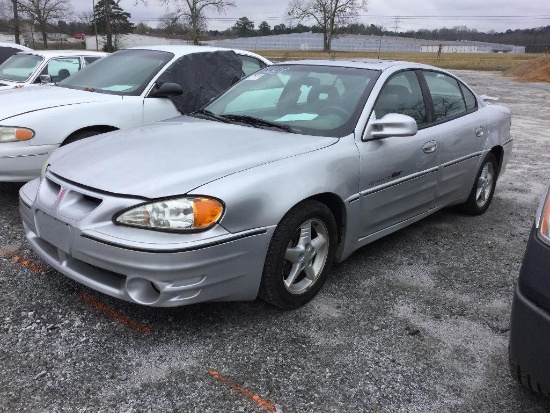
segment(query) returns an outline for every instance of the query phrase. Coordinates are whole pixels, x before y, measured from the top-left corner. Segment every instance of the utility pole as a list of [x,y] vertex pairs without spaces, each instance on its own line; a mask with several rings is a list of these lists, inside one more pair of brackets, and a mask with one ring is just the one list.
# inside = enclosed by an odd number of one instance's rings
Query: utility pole
[[111,53],[114,51],[113,40],[113,36],[111,22],[111,5],[110,0],[105,0],[105,6],[106,6],[105,10],[106,22],[105,21],[106,26],[107,46],[106,45],[107,52]]
[[95,0],[92,0],[93,6],[93,10],[94,26],[95,34],[96,50],[99,51],[98,35],[97,26],[97,18],[95,14]]
[[399,31],[401,20],[399,16],[395,16],[394,21],[394,26],[393,26],[396,36]]

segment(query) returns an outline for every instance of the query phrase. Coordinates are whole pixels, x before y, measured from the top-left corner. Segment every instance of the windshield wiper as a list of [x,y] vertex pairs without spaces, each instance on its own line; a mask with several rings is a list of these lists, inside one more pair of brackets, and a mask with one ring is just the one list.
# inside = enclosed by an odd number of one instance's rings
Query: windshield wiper
[[210,111],[205,109],[201,109],[193,112],[188,115],[203,115],[209,118],[225,123],[231,123],[230,120],[224,118],[224,117],[217,115]]
[[263,126],[276,128],[285,131],[289,133],[296,133],[289,125],[272,122],[259,118],[254,117],[247,115],[227,114],[223,114],[225,115],[220,115],[221,117],[243,123],[252,125],[253,126],[261,127]]

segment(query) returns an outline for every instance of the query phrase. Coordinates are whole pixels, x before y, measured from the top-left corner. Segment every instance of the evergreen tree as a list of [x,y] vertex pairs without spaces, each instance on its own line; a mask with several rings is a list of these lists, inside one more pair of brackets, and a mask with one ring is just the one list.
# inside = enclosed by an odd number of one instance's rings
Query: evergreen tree
[[112,52],[116,50],[116,40],[119,35],[131,33],[134,29],[134,25],[129,20],[131,14],[123,10],[119,4],[120,0],[99,0],[94,9],[93,23],[94,21],[97,25],[97,33],[106,36],[106,44],[103,49],[108,52]]

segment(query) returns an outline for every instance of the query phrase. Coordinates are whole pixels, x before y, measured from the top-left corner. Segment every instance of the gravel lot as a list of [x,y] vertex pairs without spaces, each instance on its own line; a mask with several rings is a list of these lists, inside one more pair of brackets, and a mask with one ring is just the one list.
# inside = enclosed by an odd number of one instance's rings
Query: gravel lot
[[493,203],[485,215],[472,218],[447,209],[358,251],[336,269],[317,299],[299,310],[284,313],[261,302],[208,304],[174,309],[152,309],[118,301],[84,287],[49,268],[26,245],[17,210],[19,185],[0,184],[0,280],[3,296],[0,311],[0,410],[7,412],[267,412],[548,412],[550,403],[525,391],[510,378],[507,360],[509,317],[512,294],[536,206],[550,176],[550,84],[517,83],[494,72],[456,72],[479,92],[496,96],[513,111],[514,154],[505,173],[500,177]]

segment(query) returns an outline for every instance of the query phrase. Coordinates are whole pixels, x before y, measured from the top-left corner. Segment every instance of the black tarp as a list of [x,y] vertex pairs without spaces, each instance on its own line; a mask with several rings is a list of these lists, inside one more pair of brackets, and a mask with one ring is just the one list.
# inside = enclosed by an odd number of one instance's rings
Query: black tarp
[[182,95],[171,98],[178,111],[184,114],[190,113],[199,109],[241,79],[242,71],[242,62],[239,56],[233,51],[217,51],[213,52],[194,53],[183,56],[172,64],[157,80],[157,86],[170,82],[179,84],[185,90]]
[[22,51],[21,49],[9,47],[4,47],[0,46],[0,64],[1,64],[11,56],[17,53]]

